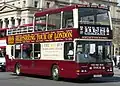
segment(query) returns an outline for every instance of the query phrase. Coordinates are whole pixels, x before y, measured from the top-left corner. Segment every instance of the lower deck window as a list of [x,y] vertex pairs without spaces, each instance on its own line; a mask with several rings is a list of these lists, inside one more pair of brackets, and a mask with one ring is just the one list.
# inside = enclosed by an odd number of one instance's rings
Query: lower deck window
[[38,44],[34,44],[34,59],[40,59],[41,56],[40,51],[40,47],[41,47],[39,43]]
[[66,42],[64,45],[64,59],[69,60],[73,60],[74,53],[74,49],[73,45],[74,47],[73,42]]

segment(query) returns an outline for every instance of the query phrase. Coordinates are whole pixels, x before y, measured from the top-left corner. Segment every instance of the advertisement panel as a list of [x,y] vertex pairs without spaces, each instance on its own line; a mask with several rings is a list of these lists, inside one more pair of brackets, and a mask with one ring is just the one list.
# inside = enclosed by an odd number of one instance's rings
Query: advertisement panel
[[69,30],[63,30],[53,31],[39,32],[32,33],[26,34],[12,35],[8,36],[7,39],[7,44],[12,44],[27,43],[31,43],[42,42],[46,42],[61,41],[69,41],[73,40],[73,36],[74,38],[73,33],[74,31],[75,33],[75,30],[71,30],[67,29]]
[[64,47],[64,43],[62,42],[54,42],[50,43],[41,43],[41,59],[52,60],[63,60],[64,58],[63,57]]

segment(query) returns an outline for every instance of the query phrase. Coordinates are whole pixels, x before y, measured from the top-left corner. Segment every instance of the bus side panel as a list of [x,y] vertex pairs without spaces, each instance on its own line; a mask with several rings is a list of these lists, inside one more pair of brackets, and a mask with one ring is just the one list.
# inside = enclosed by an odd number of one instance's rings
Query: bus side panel
[[59,64],[60,72],[60,76],[66,78],[77,78],[77,75],[76,70],[78,69],[77,64],[75,61],[60,61]]
[[51,70],[53,65],[57,65],[59,67],[59,71],[60,77],[69,78],[77,78],[76,70],[77,68],[77,64],[73,61],[63,61],[57,60],[59,61],[55,60],[36,60],[35,63],[35,67],[34,68],[36,69],[33,70],[35,74],[36,73],[40,75],[44,75],[51,76]]
[[35,62],[34,66],[33,71],[34,69],[34,73],[36,73],[40,75],[51,76],[51,70],[52,64],[57,64],[58,62],[59,61],[46,60],[34,60],[34,64]]
[[51,70],[53,65],[57,65],[59,67],[59,71],[60,77],[69,78],[77,78],[76,70],[77,68],[77,63],[73,61],[67,61],[53,60],[33,60],[33,62],[31,68],[31,74],[34,74],[47,76],[51,76]]
[[14,65],[16,61],[12,59],[11,58],[10,60],[8,55],[5,56],[6,62],[6,71],[9,72],[14,72]]
[[18,61],[21,67],[21,72],[27,74],[33,74],[32,71],[31,64],[32,66],[32,60],[24,60],[26,59],[23,60],[21,59]]

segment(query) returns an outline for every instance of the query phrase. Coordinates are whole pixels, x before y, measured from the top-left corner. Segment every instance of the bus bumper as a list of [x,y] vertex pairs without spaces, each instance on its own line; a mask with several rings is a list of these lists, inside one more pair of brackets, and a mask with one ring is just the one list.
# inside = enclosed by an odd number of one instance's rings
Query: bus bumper
[[80,74],[82,73],[78,74],[77,73],[77,78],[80,79],[90,79],[96,77],[113,77],[114,75],[114,73],[112,72],[108,72],[99,74],[95,73],[88,73]]

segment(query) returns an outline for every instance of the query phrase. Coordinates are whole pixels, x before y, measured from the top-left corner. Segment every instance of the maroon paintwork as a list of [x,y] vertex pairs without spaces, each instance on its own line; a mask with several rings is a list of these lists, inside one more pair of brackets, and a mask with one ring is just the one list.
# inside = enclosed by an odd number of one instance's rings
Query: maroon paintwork
[[[82,64],[84,63],[78,63],[74,61],[60,60],[39,60],[41,59],[36,60],[32,60],[18,59],[8,59],[8,56],[6,56],[6,69],[7,71],[11,71],[14,72],[15,68],[15,66],[18,62],[20,64],[21,70],[22,73],[33,74],[42,75],[51,76],[51,69],[53,65],[57,65],[59,67],[59,71],[60,77],[69,78],[78,78],[82,76],[82,77],[85,76],[91,76],[96,74],[107,75],[113,75],[113,71],[109,72],[105,70],[112,68],[112,64],[111,66],[105,65],[107,63],[103,63],[105,68],[106,69],[94,69],[90,70],[89,68],[90,68],[92,63],[86,64],[87,63]],[[73,39],[81,37],[80,36],[79,32],[78,34],[78,29],[73,28],[71,29],[65,29],[52,31],[40,32],[33,33],[31,34],[42,33],[49,33],[54,32],[52,33],[57,33],[57,31],[62,32],[62,31],[65,32],[70,30],[71,31],[72,31],[71,39],[69,40],[66,39],[68,38],[65,38],[57,40],[52,39],[52,42],[53,41],[57,42],[58,41],[73,41]],[[87,72],[86,73],[80,72],[78,72],[78,70],[80,71],[85,68],[86,71],[87,69]],[[40,42],[47,42],[51,41],[51,40],[45,41],[47,40],[44,40]],[[26,41],[26,43],[27,43],[33,42],[33,40],[31,41]],[[100,63],[93,63],[96,64],[102,64]],[[11,35],[14,37],[17,35]],[[13,44],[17,42],[13,41]],[[23,43],[22,40],[21,43]],[[24,33],[23,35],[25,35]],[[35,40],[34,42],[36,42]],[[10,44],[9,42],[8,44]]]
[[0,31],[5,31],[9,28],[0,28]]
[[75,29],[71,28],[73,29],[64,29],[60,30],[62,29],[51,31],[43,31],[31,33],[25,34],[11,35],[7,37],[7,44],[11,44],[22,43],[29,43],[44,42],[52,42],[56,41],[54,42],[63,41],[73,41],[74,38],[78,38],[79,37],[78,30],[74,28]]
[[[23,73],[30,74],[43,75],[47,76],[51,76],[51,69],[53,65],[57,65],[59,67],[59,71],[60,77],[69,78],[79,78],[83,76],[88,76],[98,74],[109,75],[113,75],[113,70],[112,72],[108,72],[104,70],[94,69],[96,70],[91,70],[89,69],[90,65],[90,64],[77,63],[74,61],[65,61],[51,60],[53,61],[49,60],[28,60],[16,59],[12,60],[8,59],[8,56],[6,56],[6,71],[9,71],[14,72],[16,63],[19,63],[20,64],[21,72]],[[83,66],[84,67],[87,66],[87,68],[86,68],[88,72],[84,73],[76,72],[76,70],[81,70]],[[107,66],[106,67],[107,69]]]

